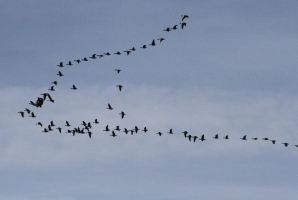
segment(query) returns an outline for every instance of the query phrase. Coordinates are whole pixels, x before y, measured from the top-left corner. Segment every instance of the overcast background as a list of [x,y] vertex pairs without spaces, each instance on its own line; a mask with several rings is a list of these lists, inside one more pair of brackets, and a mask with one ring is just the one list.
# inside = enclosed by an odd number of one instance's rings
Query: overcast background
[[[114,1],[92,0],[79,1],[63,0],[42,1],[32,0],[2,1],[0,3],[0,104],[1,108],[0,161],[0,199],[25,200],[130,199],[158,199],[162,200],[183,199],[218,199],[222,200],[239,199],[297,199],[298,177],[297,173],[298,139],[297,131],[298,109],[297,77],[298,23],[298,1],[259,0],[159,1]],[[66,133],[65,120],[69,121],[72,127],[79,127],[83,120],[91,123],[96,117],[100,123],[93,124],[91,140],[87,134],[74,136]],[[121,129],[147,126],[149,131],[130,136],[118,131],[115,138],[103,130],[107,124],[112,129],[119,125]],[[54,105],[46,101],[41,109],[29,105],[29,101],[34,101],[45,92],[49,92],[55,101]],[[43,129],[34,124],[41,121],[46,127],[52,119],[57,126],[62,127],[62,135],[56,130],[43,134]],[[189,15],[186,28],[168,32],[162,30],[180,23],[182,14]],[[200,136],[204,134],[207,140],[191,142],[184,138],[182,131],[187,131],[192,135]],[[26,113],[24,119],[17,112],[30,108],[38,118],[31,119]],[[89,58],[93,53],[100,54],[111,52],[111,56],[93,60]],[[88,58],[88,62],[66,66],[67,61]],[[148,44],[160,37],[166,38],[164,42],[153,47]],[[123,51],[133,47],[138,49],[127,57]],[[48,91],[54,80],[59,81],[54,92]],[[278,141],[275,145],[268,141],[260,140],[265,137]],[[119,84],[124,86],[120,93],[115,86]],[[79,88],[75,92],[69,88],[74,84]],[[123,119],[119,118],[121,110],[127,114]],[[114,107],[112,111],[106,109],[109,102]],[[65,75],[61,78],[56,75],[59,70]],[[249,138],[246,142],[239,139],[245,135]],[[63,69],[56,66],[61,62],[65,63]],[[166,134],[172,127],[174,135]],[[219,134],[220,140],[213,139],[215,134]],[[283,142],[289,142],[289,147],[284,147]],[[148,45],[147,49],[139,48],[144,44]],[[118,75],[113,69],[122,69]],[[159,131],[164,134],[160,137],[156,135]],[[230,140],[222,139],[229,134]],[[119,50],[122,55],[114,55]],[[256,142],[251,137],[259,137]]]

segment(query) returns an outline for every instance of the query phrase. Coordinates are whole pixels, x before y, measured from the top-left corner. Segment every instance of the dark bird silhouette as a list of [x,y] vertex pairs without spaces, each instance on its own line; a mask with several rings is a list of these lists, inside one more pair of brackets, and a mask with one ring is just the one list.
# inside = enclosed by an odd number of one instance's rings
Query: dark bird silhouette
[[240,139],[244,140],[248,140],[246,138],[246,135],[241,138]]
[[127,127],[126,129],[125,127],[123,133],[124,131],[127,135],[129,131],[128,132]]
[[54,91],[55,91],[54,86],[50,86],[52,87],[49,89],[47,90]]
[[191,141],[192,136],[190,135],[186,136],[188,137],[189,141]]
[[204,136],[204,133],[199,140],[201,140],[203,142],[205,140],[206,140]]
[[127,50],[122,52],[124,52],[128,55],[127,56],[129,55],[131,51]]
[[88,131],[89,138],[91,138],[92,132]]
[[101,58],[105,56],[101,54],[96,56],[100,57],[98,58]]
[[44,129],[42,132],[46,132],[45,133],[49,131],[45,128]]
[[139,47],[145,49],[147,48],[146,45],[141,46],[143,47]]
[[173,134],[172,129],[170,129],[169,132],[166,133]]
[[76,86],[73,84],[72,88],[69,89],[77,90]]
[[17,112],[20,113],[23,118],[24,118],[24,112],[22,111]]
[[97,119],[94,119],[96,120],[92,123],[98,124],[99,123]]
[[192,137],[194,138],[194,143],[198,137],[196,136]]
[[113,130],[119,131],[122,130],[118,127],[120,126],[115,126],[117,127]]
[[155,46],[156,45],[155,40],[153,39],[151,44],[148,45]]
[[59,70],[57,75],[61,77],[64,76]]
[[122,119],[123,119],[126,114],[122,111],[120,111],[122,112],[118,114],[120,114]]
[[170,32],[171,30],[168,26],[167,28],[162,31]]
[[252,138],[253,140],[257,140],[259,138]]
[[115,86],[119,88],[119,91],[121,91],[123,87],[122,85],[117,85]]
[[36,125],[38,125],[42,127],[42,123],[40,122],[36,123]]
[[54,103],[54,101],[50,95],[50,94],[47,93],[47,97],[48,97],[50,102]]
[[68,127],[71,126],[68,121],[66,121],[66,125],[64,125]]
[[187,18],[189,18],[189,16],[187,15],[181,15],[182,19],[181,21],[182,21]]
[[64,67],[63,64],[63,62],[60,62],[60,64],[56,66],[63,67]]
[[180,22],[181,28],[182,29],[188,24],[184,22],[182,22],[181,24]]
[[274,144],[277,142],[274,140],[269,140]]
[[55,125],[52,120],[50,123],[50,126],[55,126]]
[[52,130],[51,125],[48,125],[48,129],[49,131],[53,131],[53,128]]
[[56,81],[52,82],[51,83],[57,86],[58,82]]
[[48,93],[44,93],[40,94],[43,95],[43,100],[46,100],[47,96]]
[[108,104],[108,108],[106,109],[112,110],[113,110],[113,109],[109,103]]
[[31,100],[29,104],[34,106],[37,107],[37,104],[32,101]]
[[89,60],[85,57],[81,60],[83,61],[87,61]]
[[132,136],[134,132],[134,130],[133,129],[131,130],[129,130],[131,134]]
[[120,73],[121,70],[119,69],[113,69],[118,73]]
[[262,140],[270,140],[267,138],[262,138]]
[[80,59],[78,59],[73,61],[77,62],[78,64],[82,61]]
[[108,125],[104,128],[106,129],[102,131],[110,131],[108,127]]
[[136,133],[140,130],[136,125],[134,129]]
[[32,111],[31,114],[29,117],[35,118],[36,117]]
[[218,134],[217,134],[212,138],[216,139],[219,139]]
[[111,55],[108,51],[107,53],[104,53],[104,55],[110,56]]
[[285,145],[286,148],[289,144],[290,143],[288,143],[281,143]]
[[174,25],[172,29],[172,30],[176,30],[178,25]]
[[133,47],[134,48],[128,50],[134,51],[137,50]]
[[182,132],[184,135],[186,139],[188,132],[187,131],[183,131],[185,132]]
[[229,139],[228,135],[224,136],[226,137],[222,137],[225,139]]
[[25,111],[29,114],[32,112],[27,108],[25,108],[25,110],[23,111]]
[[159,133],[155,133],[158,134],[160,136],[163,134],[161,132],[157,132]]
[[112,135],[109,136],[116,137],[117,136],[114,131],[112,131]]
[[94,54],[90,57],[88,58],[96,59],[96,54]]
[[160,43],[164,40],[166,39],[163,38],[158,38],[157,41],[158,39]]
[[61,133],[62,128],[60,127],[55,128],[58,129],[59,133]]
[[144,131],[146,133],[148,131],[146,127],[143,127],[145,128],[141,131]]
[[84,120],[81,125],[87,126],[87,124]]
[[65,65],[71,66],[74,65],[70,62],[72,61],[69,61],[68,64]]

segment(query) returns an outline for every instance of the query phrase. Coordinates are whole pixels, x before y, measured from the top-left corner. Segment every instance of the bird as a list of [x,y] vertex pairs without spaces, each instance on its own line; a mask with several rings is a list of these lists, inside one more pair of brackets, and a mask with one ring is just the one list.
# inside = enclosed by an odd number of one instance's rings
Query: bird
[[66,63],[66,65],[72,66],[73,65],[70,60],[67,65]]
[[58,82],[56,81],[52,82],[51,83],[57,86]]
[[96,56],[100,57],[98,58],[101,58],[105,56],[101,54]]
[[262,140],[270,140],[267,138],[262,138]]
[[285,145],[286,148],[289,144],[290,143],[288,143],[281,143]]
[[126,52],[127,56],[129,55],[131,51],[127,50],[122,52]]
[[98,124],[99,123],[97,119],[94,119],[96,120],[92,123]]
[[198,137],[196,136],[192,137],[194,138],[194,143]]
[[136,133],[140,130],[136,125],[135,128],[136,129],[134,129]]
[[60,64],[56,66],[63,67],[64,67],[63,64],[63,62],[60,62]]
[[187,136],[187,133],[189,132],[185,131],[181,133],[183,133],[186,139]]
[[131,50],[130,48],[129,50],[134,51],[136,50],[134,46]]
[[90,57],[88,58],[96,59],[96,54],[94,54]]
[[58,130],[61,134],[61,129],[63,128],[60,127],[55,128],[58,129]]
[[47,90],[54,91],[55,91],[54,86],[50,86],[52,87],[49,89]]
[[104,128],[106,129],[102,131],[110,131],[108,127],[108,125]]
[[167,28],[162,31],[170,32],[171,30],[168,26]]
[[169,132],[166,133],[173,134],[172,128],[171,130],[170,128]]
[[50,126],[55,126],[52,120],[50,123]]
[[139,47],[145,49],[147,48],[146,45],[141,46],[143,47]]
[[178,25],[174,25],[172,29],[172,30],[176,30]]
[[36,123],[36,125],[38,125],[42,127],[42,123],[40,122]]
[[113,130],[119,131],[122,130],[118,127],[120,126],[115,126],[117,127]]
[[106,109],[112,110],[113,110],[113,109],[109,103],[108,104],[108,108]]
[[108,51],[107,53],[104,53],[104,55],[110,56],[111,55]]
[[153,39],[151,44],[148,45],[155,46],[156,45],[155,40]]
[[189,141],[191,141],[192,136],[190,135],[186,136],[188,137]]
[[216,139],[218,139],[219,138],[217,133],[213,138]]
[[47,101],[52,101],[50,102],[54,103],[54,101],[50,95],[51,94],[47,93],[47,97],[50,99]]
[[160,41],[160,43],[164,40],[166,39],[162,38],[157,38],[159,39],[156,39]]
[[274,144],[277,142],[274,140],[269,140]]
[[118,51],[115,53],[113,54],[120,55],[122,54]]
[[82,61],[80,59],[78,59],[73,61],[77,62],[78,64]]
[[45,128],[44,129],[42,132],[46,132],[45,133],[49,131]]
[[252,138],[253,140],[257,140],[259,138]]
[[163,134],[161,132],[157,132],[159,133],[155,133],[158,134],[160,136]]
[[204,136],[204,133],[199,140],[201,140],[203,142],[205,140],[206,140]]
[[119,69],[113,69],[118,73],[120,73],[121,70]]
[[87,126],[87,124],[84,120],[81,125]]
[[64,126],[69,126],[67,127],[71,126],[68,121],[66,121],[66,125]]
[[226,137],[222,137],[225,139],[229,139],[228,135],[224,136]]
[[64,76],[59,70],[57,75],[61,77],[62,76]]
[[119,90],[120,92],[123,87],[122,85],[121,85],[117,85],[115,86],[119,88]]
[[120,111],[122,112],[118,114],[120,114],[122,119],[123,119],[126,114],[122,111]]
[[182,19],[181,21],[182,21],[187,18],[189,18],[189,16],[187,15],[181,15]]
[[75,90],[77,89],[75,85],[73,84],[72,88],[69,88]]
[[89,60],[85,57],[81,60],[83,61],[87,61]]
[[91,138],[91,136],[92,132],[88,131],[89,138]]
[[145,128],[141,131],[144,131],[146,133],[148,131],[146,127],[143,127]]
[[23,118],[24,118],[24,112],[22,111],[17,112],[20,113]]
[[181,28],[182,29],[188,24],[186,22],[182,22],[181,24],[180,22]]
[[117,136],[114,131],[112,131],[112,135],[109,136],[116,137]]
[[244,135],[242,139],[241,137],[240,139],[244,140],[248,140],[246,138],[246,135]]
[[27,108],[25,108],[25,110],[23,111],[25,111],[29,114],[32,112]]
[[129,131],[128,132],[127,127],[126,129],[125,127],[123,133],[124,131],[127,135]]
[[132,136],[134,132],[134,129],[128,131],[132,132],[131,133]]
[[32,111],[31,114],[29,117],[35,118],[36,117]]
[[53,131],[53,128],[52,130],[51,125],[48,125],[48,129],[49,131]]

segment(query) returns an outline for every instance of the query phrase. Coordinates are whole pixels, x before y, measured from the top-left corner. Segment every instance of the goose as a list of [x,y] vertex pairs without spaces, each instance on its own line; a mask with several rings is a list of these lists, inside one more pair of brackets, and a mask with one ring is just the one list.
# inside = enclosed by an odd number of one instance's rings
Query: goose
[[84,120],[81,125],[86,126],[87,126],[87,124]]
[[98,58],[101,58],[105,56],[101,54],[96,56],[100,57]]
[[68,121],[66,121],[66,125],[64,125],[68,127],[71,126]]
[[89,138],[91,138],[92,132],[88,131],[87,134],[88,132]]
[[184,22],[182,22],[181,24],[180,22],[181,28],[182,29],[188,24]]
[[73,84],[72,88],[69,89],[77,90],[76,86]]
[[113,130],[119,131],[122,130],[118,127],[120,126],[115,126],[117,127]]
[[176,30],[178,25],[174,25],[172,29],[172,30]]
[[40,94],[43,95],[43,100],[46,100],[47,94],[48,93],[44,93]]
[[107,53],[104,53],[104,55],[110,56],[111,55],[108,51]]
[[115,72],[120,73],[121,70],[119,69],[114,69],[114,71],[117,71]]
[[60,62],[60,64],[56,66],[63,67],[64,67],[63,64],[63,62]]
[[117,85],[115,86],[119,88],[119,90],[120,92],[123,87],[122,85],[121,85]]
[[226,137],[222,137],[225,139],[229,139],[228,135],[224,136]]
[[36,117],[33,112],[31,112],[31,116],[28,116],[34,118]]
[[92,127],[90,122],[89,121],[87,127],[85,127],[86,129],[88,127],[89,128],[91,129]]
[[189,16],[187,15],[181,15],[182,19],[181,21],[182,21],[187,18],[189,18]]
[[73,65],[70,60],[67,65],[66,63],[66,65],[72,66]]
[[102,131],[108,131],[106,132],[110,131],[108,127],[108,125],[104,128],[106,129]]
[[131,50],[130,48],[129,50],[134,51],[136,50],[134,46]]
[[170,32],[171,30],[168,26],[167,28],[162,31]]
[[122,111],[120,111],[122,112],[118,114],[120,114],[122,119],[123,119],[126,114]]
[[277,142],[274,140],[269,140],[274,144]]
[[55,126],[52,120],[50,123],[50,126]]
[[172,129],[170,129],[169,132],[166,133],[173,134]]
[[191,141],[192,136],[190,135],[186,136],[188,137],[189,141]]
[[112,131],[112,135],[109,136],[116,137],[117,136],[114,131]]
[[130,134],[133,135],[134,131],[135,130],[128,130],[132,133]]
[[206,140],[204,136],[204,133],[199,140],[201,140],[203,142],[205,140]]
[[61,77],[64,76],[59,70],[57,75]]
[[148,131],[146,127],[143,127],[145,128],[141,131],[144,131],[146,133]]
[[44,129],[42,132],[46,132],[45,133],[49,131],[45,128]]
[[143,47],[139,47],[145,49],[147,48],[146,45],[141,46]]
[[50,94],[47,93],[47,97],[48,97],[50,102],[54,103],[54,101],[50,95]]
[[285,145],[286,148],[289,144],[290,143],[288,143],[281,143]]
[[24,112],[22,111],[17,112],[20,113],[23,118],[24,118]]
[[63,128],[60,127],[55,128],[58,129],[59,133],[61,133],[61,129]]
[[262,140],[270,140],[267,138],[262,138]]
[[53,128],[52,130],[51,125],[48,125],[48,129],[49,131],[53,131]]
[[36,123],[36,125],[38,125],[42,127],[42,123],[40,122]]
[[164,40],[166,39],[162,38],[157,38],[159,39],[156,39],[160,41],[160,43]]
[[54,86],[50,86],[52,87],[49,89],[47,90],[54,91],[55,91]]
[[96,54],[94,54],[90,57],[88,58],[96,59]]
[[58,82],[56,81],[52,82],[51,83],[57,86]]
[[113,54],[120,55],[122,54],[118,51],[115,53]]
[[127,127],[126,129],[125,127],[123,133],[124,131],[127,135],[129,131],[128,132]]
[[244,140],[248,140],[246,138],[246,135],[241,138],[240,139]]
[[34,106],[37,107],[36,103],[35,103],[32,101],[31,100],[29,104]]
[[135,125],[135,129],[134,129],[137,134],[138,130],[141,130],[136,126]]
[[155,40],[153,39],[151,44],[148,45],[155,46],[156,45],[155,42]]
[[196,136],[192,137],[194,138],[194,143],[198,137]]
[[185,132],[182,132],[184,135],[186,139],[188,132],[187,131],[183,131]]
[[129,55],[131,51],[127,50],[122,52],[126,52],[127,56]]
[[82,61],[80,59],[78,59],[73,61],[77,62],[78,64]]
[[259,138],[252,138],[253,140],[257,140]]
[[218,134],[217,134],[212,138],[216,139],[219,139]]
[[32,112],[27,108],[25,108],[25,110],[23,111],[25,111],[29,114]]
[[83,61],[87,61],[89,60],[85,57],[81,60]]
[[106,109],[112,110],[113,110],[113,109],[109,103],[108,104],[108,108]]
[[161,132],[157,132],[159,133],[155,133],[158,134],[160,136],[163,134]]
[[94,119],[96,120],[92,123],[98,124],[99,123],[97,119]]

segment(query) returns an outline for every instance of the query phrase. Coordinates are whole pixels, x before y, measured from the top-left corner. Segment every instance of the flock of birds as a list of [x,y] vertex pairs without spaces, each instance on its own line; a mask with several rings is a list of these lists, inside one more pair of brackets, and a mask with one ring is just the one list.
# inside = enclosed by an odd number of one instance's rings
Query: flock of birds
[[[68,128],[72,126],[67,120],[64,126],[67,127],[65,133],[69,133],[75,136],[75,134],[87,134],[91,138],[92,134],[91,130],[92,128],[92,124],[99,124],[99,122],[96,118],[93,122],[88,122],[82,121],[81,127]],[[138,131],[142,131],[146,133],[148,131],[147,126],[141,129],[135,126],[131,129],[123,128],[123,131],[118,125],[114,128],[109,128],[109,125],[106,125],[103,131],[107,132],[111,132],[111,137],[116,137],[118,133],[122,130],[125,134],[129,134],[133,135],[138,133]],[[30,101],[29,104],[37,108],[41,108],[46,100],[54,104],[54,100],[49,93],[46,92],[41,94],[41,97],[37,97],[37,101]],[[62,127],[53,128],[56,126],[52,120],[49,124],[44,126],[44,124],[40,122],[35,123],[42,128],[42,132],[47,133],[55,130],[56,128],[59,133],[62,133]],[[103,58],[103,57],[113,55],[109,52],[101,54],[92,54],[89,58],[85,57],[82,59],[77,59],[73,60],[78,64],[81,62],[86,62],[91,59]],[[182,15],[180,23],[173,26],[172,28],[168,27],[162,31],[169,32],[178,29],[179,25],[182,30],[187,24],[184,20],[190,17],[187,15]],[[187,140],[195,142],[198,140],[205,141],[206,139],[204,133],[201,137],[190,135],[187,131],[181,132]],[[25,114],[27,114],[32,118],[36,118],[36,114],[26,107],[24,111],[17,112],[24,118]],[[48,90],[54,93],[55,88],[58,84],[57,80],[50,83],[53,84]],[[123,51],[127,56],[131,53],[137,50],[135,47],[130,48],[130,49]],[[122,120],[125,117],[126,113],[122,110],[119,114]],[[262,138],[262,140],[267,140],[272,142],[272,144],[276,144],[276,140],[271,140],[267,138]],[[156,46],[155,38],[148,46]],[[115,85],[121,93],[123,85]],[[108,102],[107,109],[109,110],[113,110],[113,107]],[[160,43],[166,39],[163,38],[157,38],[156,40]],[[57,66],[61,68],[65,67],[62,61]],[[62,72],[58,71],[57,75],[60,77],[64,76]],[[74,83],[70,89],[77,90],[77,88]],[[289,143],[286,142],[282,143],[285,147],[289,147]],[[226,140],[230,139],[228,134],[222,138]],[[244,135],[240,140],[247,140],[247,135]],[[72,61],[68,61],[67,66],[71,66],[73,65]],[[145,49],[148,47],[146,44],[140,47],[141,49]],[[114,69],[116,73],[120,74],[121,70],[119,69]],[[173,130],[171,129],[166,133],[170,134],[174,134]],[[121,51],[118,51],[113,54],[117,55],[121,55]],[[161,136],[164,134],[161,132],[156,132],[157,135]],[[219,139],[218,133],[212,139]],[[252,138],[252,140],[258,140],[258,138]],[[298,147],[298,144],[293,146]]]

